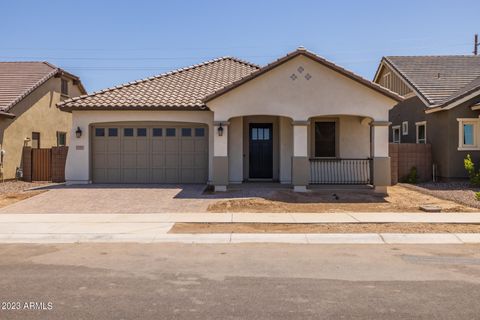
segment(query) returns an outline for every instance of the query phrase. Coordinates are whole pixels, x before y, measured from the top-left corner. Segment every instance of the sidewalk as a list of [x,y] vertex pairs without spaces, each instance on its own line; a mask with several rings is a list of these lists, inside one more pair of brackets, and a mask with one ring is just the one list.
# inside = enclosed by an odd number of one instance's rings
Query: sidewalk
[[200,213],[186,214],[173,213],[169,214],[0,214],[0,243],[68,243],[91,242],[126,242],[147,243],[170,242],[195,243],[268,243],[367,244],[449,244],[480,243],[480,234],[465,233],[415,234],[380,233],[354,234],[307,234],[303,233],[287,234],[252,233],[246,234],[234,233],[212,234],[167,234],[175,222],[258,223],[448,223],[480,223],[480,213],[334,213],[326,214],[304,213]]

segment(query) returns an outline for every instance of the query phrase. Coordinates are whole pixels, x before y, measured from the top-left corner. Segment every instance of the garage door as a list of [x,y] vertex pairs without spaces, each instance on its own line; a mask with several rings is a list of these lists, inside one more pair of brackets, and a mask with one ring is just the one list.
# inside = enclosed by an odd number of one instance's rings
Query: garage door
[[206,183],[208,176],[208,140],[207,127],[199,125],[178,125],[160,124],[152,126],[132,125],[109,125],[93,127],[92,137],[92,164],[93,168],[92,177],[94,183]]

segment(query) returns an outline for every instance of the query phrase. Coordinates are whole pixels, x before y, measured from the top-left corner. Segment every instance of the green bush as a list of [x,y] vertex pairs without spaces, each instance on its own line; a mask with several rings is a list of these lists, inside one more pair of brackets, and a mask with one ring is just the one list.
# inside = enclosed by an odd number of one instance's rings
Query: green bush
[[405,180],[407,183],[416,184],[418,179],[417,170],[417,168],[416,167],[412,167],[409,174],[408,175]]
[[470,181],[471,184],[475,186],[480,186],[480,171],[476,171],[475,169],[475,165],[469,153],[467,156],[464,160],[464,166],[466,171],[467,171]]
[[480,192],[475,192],[475,197],[477,201],[480,201]]

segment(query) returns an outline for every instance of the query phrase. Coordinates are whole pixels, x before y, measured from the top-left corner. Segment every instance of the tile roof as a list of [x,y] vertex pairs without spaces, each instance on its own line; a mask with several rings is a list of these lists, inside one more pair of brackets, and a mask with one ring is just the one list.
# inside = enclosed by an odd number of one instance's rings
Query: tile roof
[[335,71],[376,91],[397,101],[402,101],[403,97],[392,91],[374,82],[368,80],[358,75],[353,72],[342,67],[312,52],[307,50],[303,47],[299,47],[298,49],[280,58],[245,77],[238,80],[214,92],[205,98],[206,103],[207,102],[233,89],[282,64],[299,55],[303,55]]
[[0,62],[0,111],[6,112],[14,105],[34,89],[54,75],[59,70],[54,66],[45,62]]
[[77,109],[85,110],[136,109],[149,109],[153,108],[191,110],[206,110],[207,108],[202,99],[223,87],[240,79],[259,69],[259,66],[231,57],[223,57],[206,62],[145,79],[132,82],[90,94],[66,100],[58,104],[59,108],[66,111]]
[[455,94],[461,94],[460,90],[468,85],[480,76],[480,56],[459,56],[451,55],[449,56],[390,56],[384,57],[385,61],[397,71],[422,97],[430,106],[443,104]]

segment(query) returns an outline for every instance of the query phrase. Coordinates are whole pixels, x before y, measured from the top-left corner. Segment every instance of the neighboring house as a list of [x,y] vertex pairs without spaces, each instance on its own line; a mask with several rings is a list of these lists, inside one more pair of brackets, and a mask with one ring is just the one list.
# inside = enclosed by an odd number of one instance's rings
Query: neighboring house
[[24,146],[30,146],[34,148],[48,148],[59,145],[67,145],[69,137],[66,133],[71,131],[71,115],[59,111],[56,104],[62,100],[86,93],[78,78],[73,75],[46,62],[0,62],[0,149],[4,150],[4,154],[1,160],[1,167],[3,174],[3,179],[12,179],[16,177],[16,168],[21,167],[22,151]]
[[471,154],[477,164],[480,159],[480,115],[479,111],[480,93],[480,56],[390,56],[382,58],[373,81],[403,96],[405,100],[394,107],[390,112],[391,129],[389,141],[396,143],[430,143],[432,147],[432,157],[437,169],[437,175],[441,178],[451,179],[467,177],[463,162],[467,154]]
[[61,102],[58,108],[73,114],[72,143],[67,161],[66,175],[67,183],[213,183],[215,190],[225,190],[229,184],[251,181],[273,181],[293,185],[295,190],[304,191],[310,183],[345,184],[349,183],[366,184],[373,183],[382,193],[390,183],[390,160],[388,156],[388,109],[403,99],[398,95],[304,49],[299,49],[262,68],[235,58],[225,57]]

